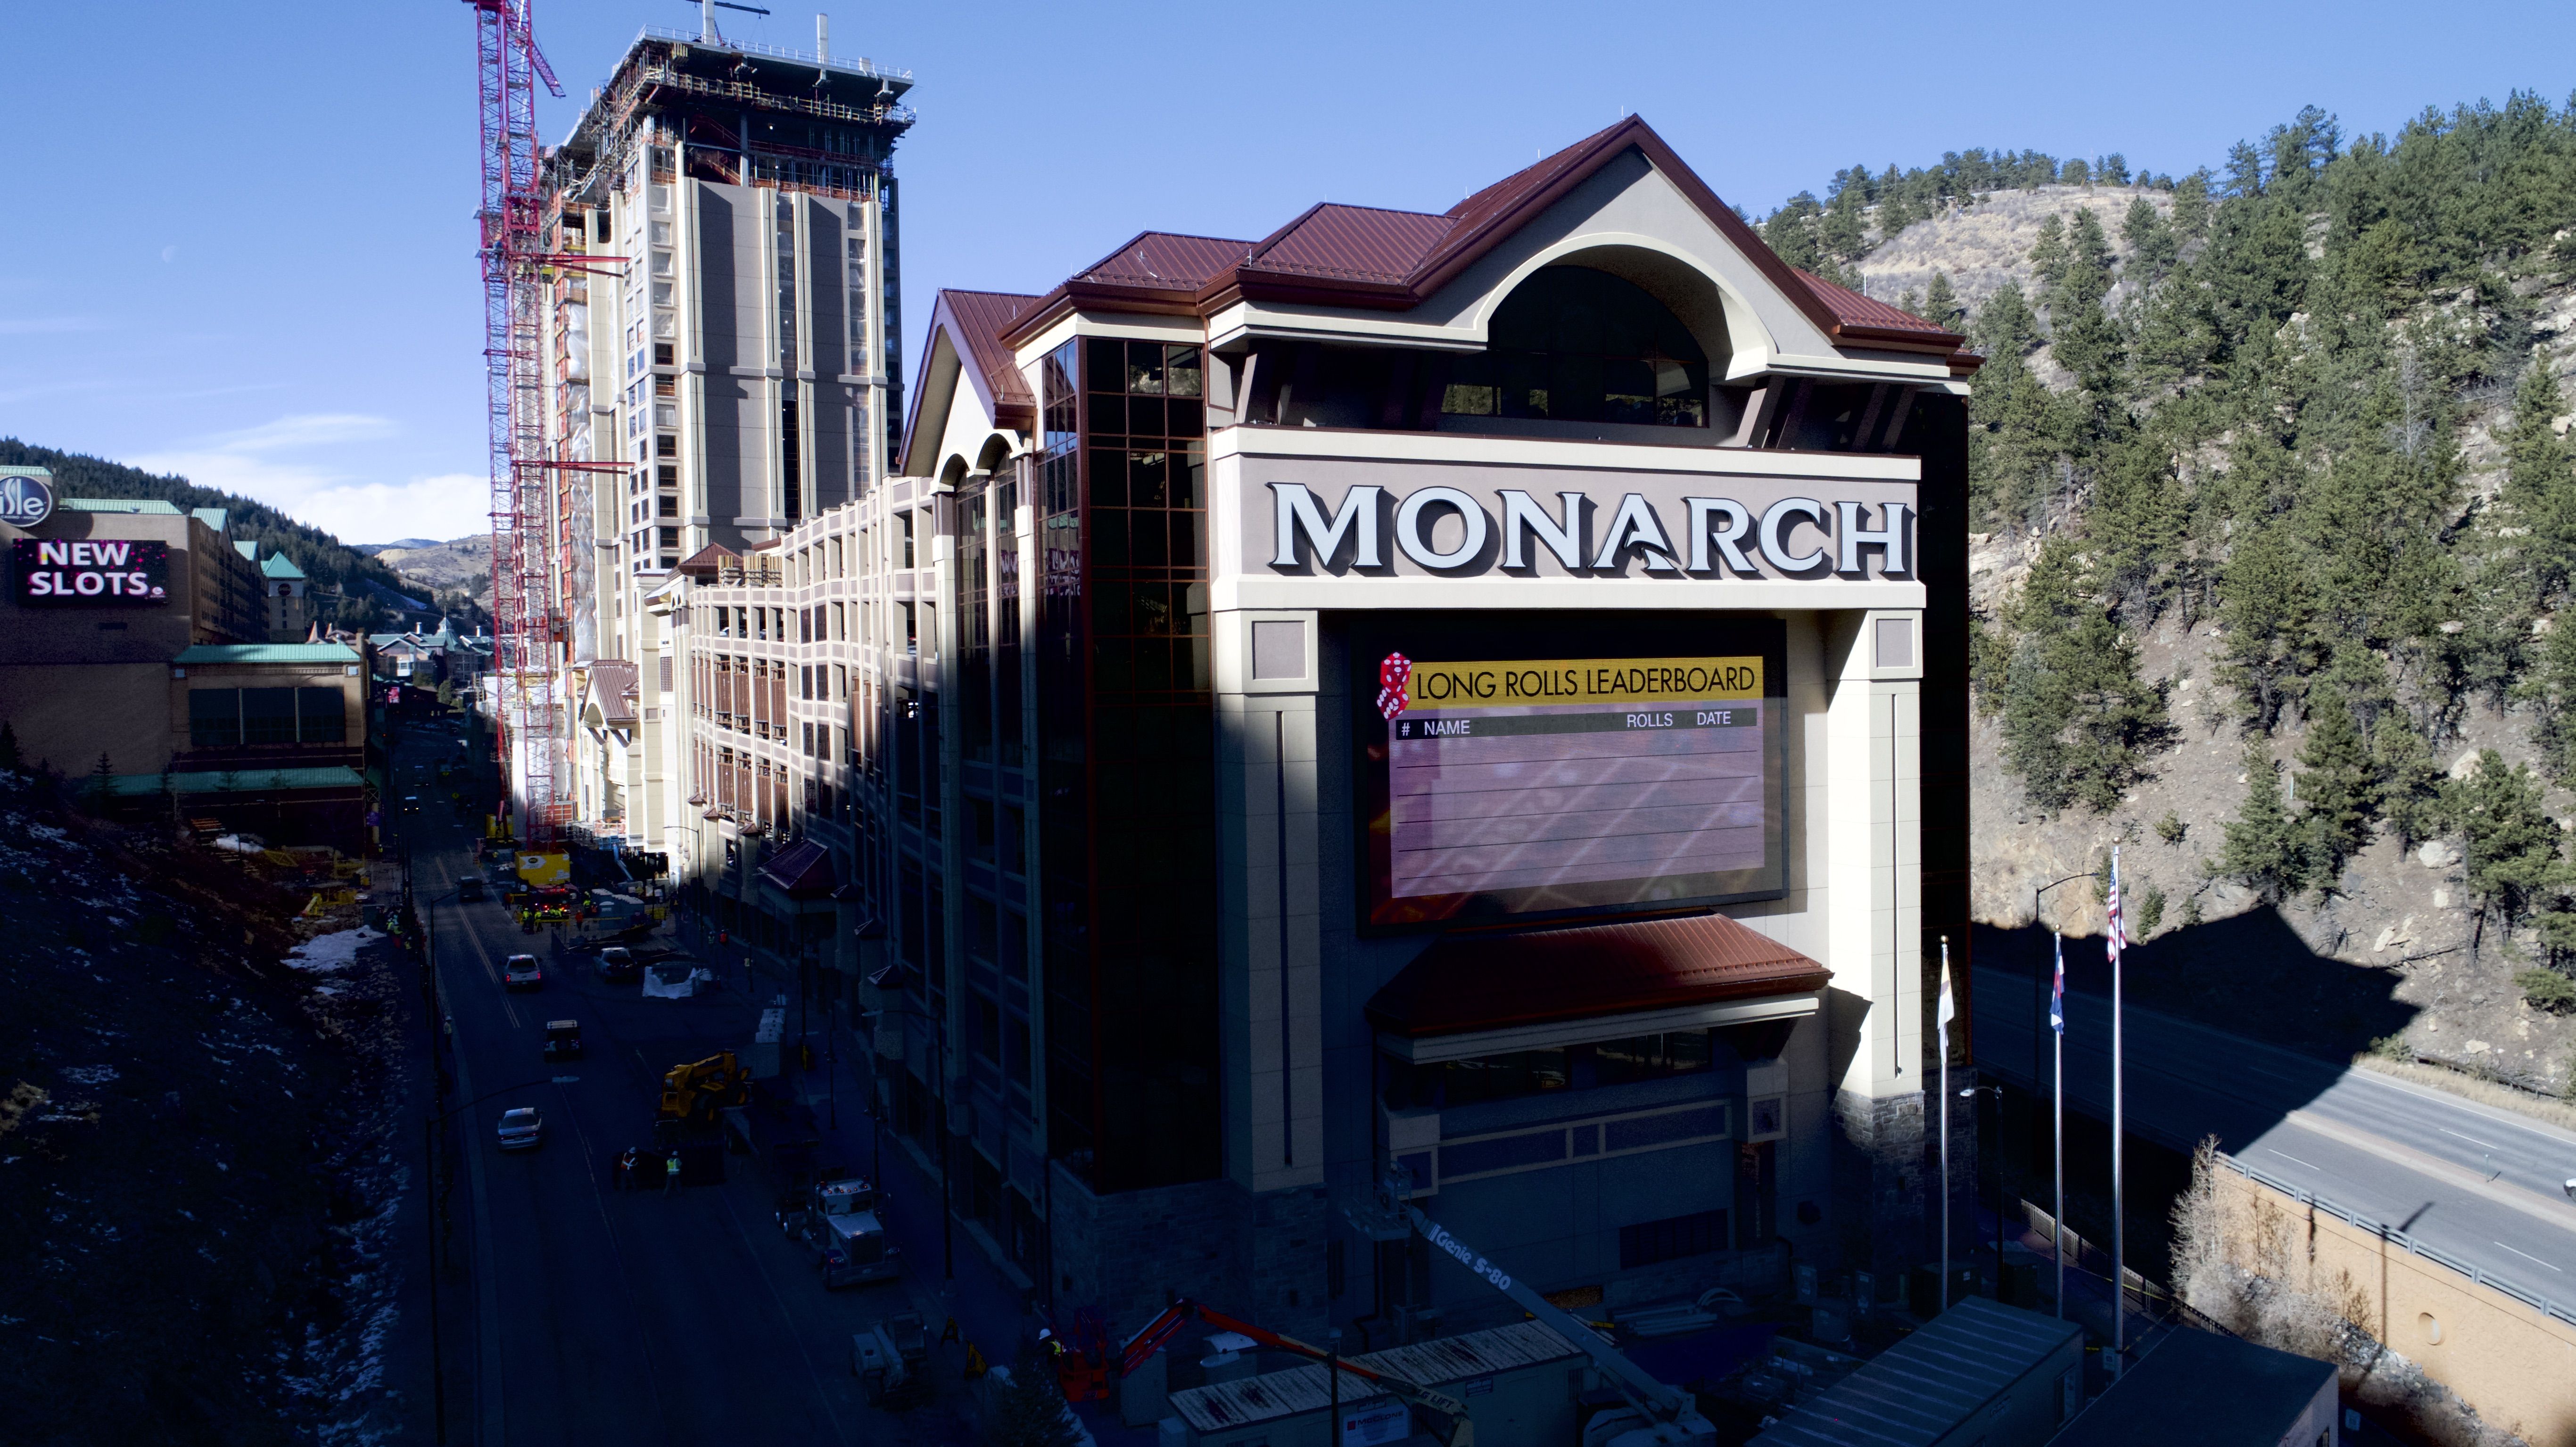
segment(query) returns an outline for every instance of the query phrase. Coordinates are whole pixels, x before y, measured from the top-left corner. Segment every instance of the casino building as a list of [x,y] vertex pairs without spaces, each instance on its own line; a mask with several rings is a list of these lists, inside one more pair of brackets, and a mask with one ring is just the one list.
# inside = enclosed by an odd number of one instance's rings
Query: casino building
[[1930,1259],[1926,1085],[1942,935],[1966,973],[1965,392],[1977,361],[1954,334],[1784,265],[1645,123],[1631,118],[1435,214],[1319,204],[1258,241],[1145,232],[1041,297],[945,291],[929,325],[897,474],[741,553],[709,547],[645,602],[663,646],[595,723],[688,794],[679,869],[755,938],[863,977],[891,1117],[926,1166],[945,1165],[974,1243],[1062,1316],[1091,1307],[1124,1332],[1180,1291],[1301,1335],[1336,1324],[1374,1345],[1490,1323],[1509,1307],[1448,1257],[1368,1229],[1365,1203],[1391,1171],[1431,1216],[1526,1281],[1612,1307],[1723,1284],[1772,1287],[1798,1262],[1896,1276]]
[[121,810],[149,816],[201,818],[255,831],[274,843],[329,843],[352,850],[363,846],[368,717],[364,660],[339,643],[273,642],[280,613],[274,592],[290,583],[300,595],[302,574],[281,556],[258,560],[254,541],[232,538],[225,509],[183,510],[157,499],[56,498],[46,470],[20,467],[0,475],[0,544],[10,554],[5,606],[0,606],[0,721],[8,722],[24,761],[51,766],[86,790],[100,787],[92,771],[104,756]]

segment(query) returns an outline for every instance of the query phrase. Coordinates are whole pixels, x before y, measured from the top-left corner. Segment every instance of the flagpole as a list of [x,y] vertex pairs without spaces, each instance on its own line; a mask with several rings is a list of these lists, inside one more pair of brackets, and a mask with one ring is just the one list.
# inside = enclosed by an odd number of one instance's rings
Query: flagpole
[[2124,1159],[2122,1024],[2122,968],[2125,939],[2125,923],[2120,890],[2118,846],[2112,848],[2112,875],[2107,945],[2112,969],[2112,1100],[2111,1113],[2112,1155],[2111,1170],[2114,1199],[2114,1257],[2113,1261],[2114,1309],[2114,1348],[2110,1363],[2112,1375],[2118,1377],[2125,1344]]
[[2063,1131],[2063,988],[2062,932],[2055,936],[2056,964],[2059,995],[2056,1000],[2052,1023],[2053,1083],[2052,1161],[2053,1179],[2053,1254],[2056,1265],[2056,1315],[2061,1321],[2066,1317],[2065,1290],[2065,1238],[2062,1147]]

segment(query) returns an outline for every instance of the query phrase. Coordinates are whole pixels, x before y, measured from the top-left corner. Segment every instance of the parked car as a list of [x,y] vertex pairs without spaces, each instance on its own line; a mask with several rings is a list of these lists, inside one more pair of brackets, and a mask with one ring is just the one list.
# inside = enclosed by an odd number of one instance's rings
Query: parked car
[[503,970],[504,988],[533,990],[541,988],[544,981],[543,969],[534,955],[518,954],[508,957]]
[[600,949],[598,955],[598,973],[603,980],[615,983],[631,982],[641,977],[641,967],[628,948],[621,946],[607,946]]
[[483,901],[486,897],[486,882],[478,875],[469,874],[461,877],[457,884],[457,898],[462,902]]
[[503,1151],[536,1148],[541,1141],[541,1117],[536,1109],[523,1107],[506,1110],[500,1118],[497,1130],[497,1147]]
[[542,1055],[548,1062],[578,1058],[584,1053],[578,1020],[565,1019],[546,1022]]
[[406,795],[401,802],[400,809],[402,813],[417,813],[421,811],[421,804],[417,795]]

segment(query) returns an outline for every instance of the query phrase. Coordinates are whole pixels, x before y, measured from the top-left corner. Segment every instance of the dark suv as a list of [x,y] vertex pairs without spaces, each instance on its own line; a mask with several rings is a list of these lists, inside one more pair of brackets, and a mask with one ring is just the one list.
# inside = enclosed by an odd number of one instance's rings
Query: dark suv
[[457,897],[462,902],[483,901],[486,897],[486,882],[478,875],[466,875],[459,879],[457,887]]

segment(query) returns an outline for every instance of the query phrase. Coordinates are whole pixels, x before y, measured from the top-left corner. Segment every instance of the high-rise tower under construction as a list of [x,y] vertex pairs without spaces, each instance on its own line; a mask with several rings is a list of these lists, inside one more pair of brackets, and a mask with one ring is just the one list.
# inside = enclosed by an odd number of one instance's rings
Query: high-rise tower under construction
[[[831,56],[821,21],[812,54],[645,27],[564,142],[546,153],[542,184],[549,201],[543,252],[563,263],[544,283],[545,442],[552,457],[582,465],[556,473],[557,658],[572,672],[563,696],[578,701],[601,662],[631,670],[657,653],[643,600],[682,559],[711,545],[740,552],[866,490],[899,445],[902,400],[897,191],[890,155],[913,118],[901,103],[911,72]],[[620,801],[576,799],[577,770],[556,768],[565,798],[550,801],[558,817],[622,823]],[[579,736],[578,720],[562,719],[551,745],[561,751]]]

